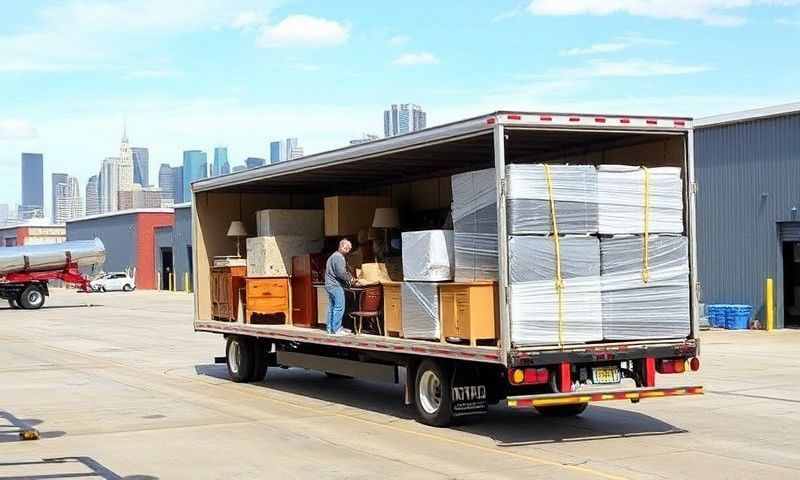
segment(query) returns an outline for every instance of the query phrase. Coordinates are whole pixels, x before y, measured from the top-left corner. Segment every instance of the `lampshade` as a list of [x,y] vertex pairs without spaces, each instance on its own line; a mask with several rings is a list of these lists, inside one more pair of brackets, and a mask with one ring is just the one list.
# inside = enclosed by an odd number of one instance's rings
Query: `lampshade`
[[379,228],[396,228],[400,226],[399,213],[396,208],[376,208],[373,221],[372,227]]
[[227,233],[227,237],[245,237],[248,235],[243,222],[239,221],[232,221]]

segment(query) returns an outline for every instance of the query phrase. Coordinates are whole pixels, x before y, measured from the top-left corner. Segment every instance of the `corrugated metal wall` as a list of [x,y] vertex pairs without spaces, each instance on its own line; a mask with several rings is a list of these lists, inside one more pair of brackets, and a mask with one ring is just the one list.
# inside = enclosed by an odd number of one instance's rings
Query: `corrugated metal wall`
[[136,215],[129,214],[74,221],[67,223],[67,240],[90,240],[96,237],[102,240],[106,249],[106,261],[102,267],[102,271],[109,272],[131,270],[136,266],[136,244],[137,240],[136,221]]
[[191,264],[192,260],[191,256],[192,236],[191,228],[192,220],[191,207],[175,208],[175,220],[173,236],[173,260],[177,278],[177,287],[182,290],[185,290],[184,281],[185,277],[184,273],[189,273],[189,289],[192,290],[192,271]]
[[763,285],[766,277],[775,278],[778,297],[778,327],[783,324],[781,272],[777,222],[800,220],[793,207],[800,209],[800,114],[720,126],[695,129],[695,160],[697,181],[698,271],[702,287],[702,300],[706,303],[746,303],[754,306],[757,318],[763,319]]

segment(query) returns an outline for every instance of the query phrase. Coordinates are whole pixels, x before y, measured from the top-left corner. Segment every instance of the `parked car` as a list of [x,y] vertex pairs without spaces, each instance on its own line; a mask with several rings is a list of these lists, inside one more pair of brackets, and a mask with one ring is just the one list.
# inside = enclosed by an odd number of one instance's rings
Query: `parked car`
[[112,273],[107,273],[92,281],[91,286],[94,291],[106,292],[107,291],[132,291],[136,288],[135,280],[125,272],[110,272]]

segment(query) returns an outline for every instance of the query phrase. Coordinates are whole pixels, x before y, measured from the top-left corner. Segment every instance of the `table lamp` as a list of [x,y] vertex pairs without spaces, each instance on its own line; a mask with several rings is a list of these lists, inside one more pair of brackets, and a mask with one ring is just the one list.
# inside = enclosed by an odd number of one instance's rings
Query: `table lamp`
[[240,238],[245,237],[248,235],[243,222],[239,221],[233,221],[231,223],[226,236],[235,238],[237,254],[237,258],[241,258],[240,251]]
[[373,228],[380,228],[384,230],[384,244],[382,249],[375,249],[380,251],[385,255],[389,250],[389,229],[400,227],[399,213],[396,208],[376,208],[372,225]]

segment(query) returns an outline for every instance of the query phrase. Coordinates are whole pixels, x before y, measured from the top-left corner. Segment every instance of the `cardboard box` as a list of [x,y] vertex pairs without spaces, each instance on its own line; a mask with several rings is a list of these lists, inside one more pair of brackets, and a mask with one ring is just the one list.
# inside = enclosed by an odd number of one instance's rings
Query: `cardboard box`
[[323,239],[310,239],[306,237],[290,236],[261,236],[247,239],[247,277],[287,277],[291,276],[292,257],[319,252],[323,246]]
[[324,198],[324,230],[325,236],[340,236],[357,235],[359,230],[371,227],[376,208],[392,206],[390,197],[374,196],[337,196]]
[[264,209],[256,212],[257,236],[303,236],[311,238],[323,238],[324,210],[297,209]]

